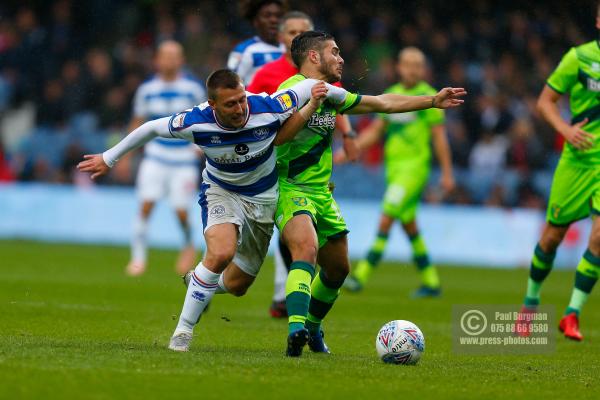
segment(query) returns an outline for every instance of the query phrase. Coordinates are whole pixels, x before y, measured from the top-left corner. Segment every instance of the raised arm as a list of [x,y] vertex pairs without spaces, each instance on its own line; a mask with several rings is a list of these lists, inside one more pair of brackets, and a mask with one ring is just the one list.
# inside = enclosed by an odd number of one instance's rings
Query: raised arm
[[398,113],[421,110],[431,108],[440,108],[445,109],[459,106],[465,101],[460,98],[466,95],[466,91],[462,88],[444,88],[438,92],[435,96],[407,96],[389,93],[376,96],[362,96],[359,103],[354,107],[347,111],[351,114],[359,114],[379,112],[380,113]]
[[175,115],[176,116],[163,118],[147,122],[136,129],[110,149],[101,154],[85,155],[83,161],[79,163],[77,167],[80,171],[92,173],[91,179],[107,174],[111,167],[113,167],[118,160],[127,153],[146,144],[149,141],[158,136],[166,138],[174,138],[176,137],[184,139],[192,140],[190,135],[170,131],[170,120],[179,116]]

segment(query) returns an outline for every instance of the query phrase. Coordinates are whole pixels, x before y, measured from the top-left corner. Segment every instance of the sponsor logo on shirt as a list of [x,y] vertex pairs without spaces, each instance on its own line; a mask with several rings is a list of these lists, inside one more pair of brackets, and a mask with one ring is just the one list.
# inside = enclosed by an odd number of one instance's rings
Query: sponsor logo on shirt
[[235,146],[234,150],[236,154],[241,155],[246,155],[249,151],[249,147],[245,144],[239,144]]
[[293,104],[292,100],[289,94],[288,93],[284,93],[279,95],[275,98],[279,103],[284,111],[286,111],[292,108]]
[[314,113],[311,117],[307,124],[309,128],[324,128],[335,129],[336,116],[329,112],[323,113],[325,114]]
[[589,77],[587,79],[587,89],[591,91],[598,92],[600,92],[600,82]]

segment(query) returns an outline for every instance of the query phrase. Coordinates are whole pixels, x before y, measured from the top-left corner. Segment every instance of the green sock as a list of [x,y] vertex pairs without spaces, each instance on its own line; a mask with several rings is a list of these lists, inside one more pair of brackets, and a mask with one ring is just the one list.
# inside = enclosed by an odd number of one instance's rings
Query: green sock
[[576,313],[578,316],[581,309],[587,300],[594,286],[600,275],[600,257],[593,255],[589,249],[587,249],[577,268],[575,279],[574,287],[569,305],[566,310],[565,315],[572,313]]
[[311,282],[315,272],[315,268],[311,263],[301,261],[292,262],[286,283],[286,307],[288,314],[288,322],[289,334],[303,328],[307,317],[311,294]]
[[339,282],[328,280],[322,269],[319,274],[314,278],[312,285],[312,291],[309,308],[309,312],[305,326],[309,331],[314,333],[319,332],[322,320],[323,320],[332,307],[339,294],[343,281]]
[[379,264],[388,241],[388,234],[379,232],[367,255],[366,259],[360,260],[352,274],[352,275],[357,281],[363,285],[368,281],[375,267]]
[[413,255],[413,260],[421,275],[421,278],[423,285],[431,288],[438,288],[440,285],[439,277],[436,268],[431,263],[428,254],[427,248],[423,239],[420,233],[413,235],[409,235],[409,239],[411,244]]
[[538,243],[535,248],[530,268],[530,275],[528,280],[526,296],[524,302],[525,306],[537,306],[540,302],[540,292],[542,284],[551,271],[556,253],[547,253],[542,250]]

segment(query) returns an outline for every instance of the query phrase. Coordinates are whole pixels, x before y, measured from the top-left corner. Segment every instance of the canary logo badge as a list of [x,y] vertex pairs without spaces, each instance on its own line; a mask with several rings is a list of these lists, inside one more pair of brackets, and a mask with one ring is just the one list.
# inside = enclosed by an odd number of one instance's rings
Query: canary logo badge
[[308,203],[306,198],[304,197],[293,197],[292,199],[293,203],[300,207],[304,207],[307,206]]
[[293,102],[290,95],[287,92],[276,97],[276,99],[279,103],[284,111],[289,109],[293,107]]

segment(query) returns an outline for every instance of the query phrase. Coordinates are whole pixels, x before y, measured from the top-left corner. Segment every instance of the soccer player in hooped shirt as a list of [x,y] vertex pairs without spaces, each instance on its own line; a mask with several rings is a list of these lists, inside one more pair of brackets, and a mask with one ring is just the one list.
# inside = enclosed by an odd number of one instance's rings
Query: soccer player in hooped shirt
[[230,54],[227,63],[227,68],[236,72],[241,78],[244,84],[248,85],[256,72],[261,66],[277,59],[285,52],[284,45],[279,42],[278,33],[280,20],[287,7],[287,1],[283,0],[246,0],[242,2],[242,13],[245,18],[251,22],[257,33],[257,35],[236,45]]
[[[313,22],[307,14],[297,11],[290,11],[282,17],[279,27],[280,40],[285,46],[286,52],[277,60],[266,64],[257,71],[247,88],[252,93],[265,93],[270,94],[274,93],[282,82],[298,73],[298,68],[294,65],[291,55],[291,43],[296,36],[306,31],[313,29]],[[279,318],[288,317],[285,303],[286,293],[285,289],[288,270],[291,263],[290,253],[280,239],[275,254],[275,276],[273,300],[269,310],[272,317]],[[357,156],[357,150],[354,140],[354,135],[348,117],[340,115],[336,121],[336,126],[344,135],[344,154],[348,154],[351,160],[355,160]],[[335,86],[340,86],[338,81]]]
[[[538,99],[538,110],[550,125],[565,138],[566,142],[554,176],[547,210],[546,223],[539,242],[534,250],[522,313],[534,312],[540,301],[540,290],[542,284],[551,271],[556,252],[571,223],[581,219],[600,214],[600,96],[600,47],[598,39],[569,49],[549,78]],[[569,304],[560,323],[559,328],[567,338],[578,341],[583,339],[579,326],[579,314],[600,275],[600,219],[596,217],[593,221],[589,245],[576,269],[574,286]],[[564,94],[570,97],[571,121],[564,121],[556,104]],[[517,333],[528,336],[528,324],[524,321]],[[597,2],[596,28],[600,29],[600,2]]]
[[[321,322],[330,310],[350,269],[347,247],[347,228],[341,213],[328,188],[328,184],[332,170],[332,138],[336,115],[340,113],[398,113],[433,108],[445,108],[458,106],[464,101],[459,98],[467,94],[463,88],[446,88],[432,96],[407,96],[391,93],[374,96],[363,96],[348,94],[344,103],[339,105],[326,101],[322,104],[292,141],[277,147],[277,164],[280,192],[275,220],[284,242],[291,252],[292,262],[286,288],[286,300],[288,319],[287,355],[293,357],[301,356],[304,345],[308,343],[311,351],[329,353],[328,349],[323,340]],[[291,50],[295,64],[299,66],[300,72],[283,83],[280,88],[284,89],[310,78],[333,82],[340,81],[344,62],[334,39],[331,35],[321,32],[309,31],[295,37]],[[320,273],[315,276],[317,257],[321,268]]]
[[[144,146],[144,158],[140,164],[136,182],[138,196],[142,202],[140,212],[134,224],[134,233],[131,245],[131,259],[126,268],[127,274],[134,276],[145,273],[147,261],[147,239],[148,221],[156,201],[166,197],[174,208],[182,230],[185,243],[176,265],[177,273],[184,274],[195,265],[195,253],[187,210],[198,187],[199,169],[198,148],[185,140],[176,141],[156,138]],[[206,100],[205,90],[200,83],[184,74],[182,70],[184,59],[182,46],[178,43],[170,40],[161,43],[157,50],[156,59],[157,74],[142,84],[137,90],[134,100],[134,115],[130,125],[130,132],[147,121],[168,116],[185,109],[189,108]]]
[[[441,168],[441,187],[446,192],[450,192],[454,186],[454,181],[450,151],[444,127],[444,114],[441,109],[431,109],[399,114],[381,114],[363,131],[357,140],[358,148],[365,149],[376,143],[385,135],[384,149],[387,187],[383,201],[383,209],[378,229],[377,237],[365,259],[360,261],[347,279],[344,286],[351,291],[359,291],[365,285],[381,258],[387,242],[390,229],[395,221],[399,221],[410,241],[413,253],[413,259],[421,275],[422,285],[414,294],[415,297],[434,297],[440,295],[440,284],[436,268],[431,264],[425,244],[417,226],[416,215],[419,200],[429,178],[431,157],[430,142],[432,142]],[[426,66],[424,54],[418,48],[410,47],[399,52],[397,69],[402,81],[387,89],[385,93],[394,93],[406,95],[432,95],[437,92],[423,80]],[[344,153],[335,153],[333,162],[343,162],[345,158]]]
[[202,208],[202,219],[207,248],[203,260],[196,267],[186,293],[183,309],[168,348],[176,351],[187,351],[191,342],[193,329],[215,292],[243,295],[254,280],[265,258],[273,229],[278,193],[278,184],[274,146],[290,140],[303,126],[325,97],[337,104],[343,104],[349,95],[345,90],[311,79],[269,96],[252,94],[245,91],[239,76],[230,70],[223,69],[213,72],[207,80],[208,102],[172,116],[147,122],[132,132],[115,146],[102,154],[86,155],[78,167],[82,172],[90,172],[93,179],[107,173],[120,157],[158,136],[169,140],[182,139],[193,142],[202,148],[207,160],[199,203]]

